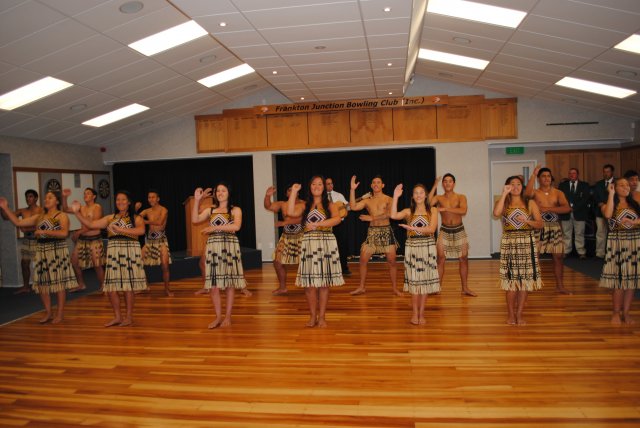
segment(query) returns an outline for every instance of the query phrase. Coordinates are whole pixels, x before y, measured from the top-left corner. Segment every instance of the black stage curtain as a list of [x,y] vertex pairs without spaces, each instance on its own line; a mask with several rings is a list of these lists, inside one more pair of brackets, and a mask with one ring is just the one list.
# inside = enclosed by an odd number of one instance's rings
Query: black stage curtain
[[[275,156],[278,200],[284,200],[287,186],[294,182],[302,184],[302,198],[306,198],[310,178],[315,175],[333,178],[335,191],[342,193],[348,201],[349,197],[351,176],[355,174],[360,184],[356,192],[357,197],[369,191],[372,179],[377,175],[381,175],[385,185],[383,192],[392,197],[396,185],[402,183],[404,187],[403,195],[399,203],[399,210],[409,206],[413,184],[421,183],[430,189],[435,179],[435,150],[431,148],[408,148],[406,149],[393,149],[301,154],[284,154]],[[346,235],[349,255],[359,255],[360,245],[365,239],[369,223],[358,219],[359,214],[366,214],[366,210],[349,214],[341,227]],[[395,235],[401,245],[398,253],[402,255],[406,232],[392,220]]]
[[170,211],[166,230],[171,251],[181,251],[186,249],[185,211],[183,203],[194,191],[198,187],[213,187],[223,180],[230,186],[234,205],[239,206],[243,212],[242,226],[237,235],[241,246],[252,248],[256,247],[255,228],[255,210],[254,206],[252,156],[231,157],[119,163],[113,165],[114,190],[126,189],[130,192],[134,201],[143,202],[143,209],[147,207],[147,189],[157,189],[160,194],[161,204]]

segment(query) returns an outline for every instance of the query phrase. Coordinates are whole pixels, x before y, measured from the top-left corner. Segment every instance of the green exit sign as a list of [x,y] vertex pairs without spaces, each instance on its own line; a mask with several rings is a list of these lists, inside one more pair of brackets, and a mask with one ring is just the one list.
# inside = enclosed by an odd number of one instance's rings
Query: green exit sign
[[520,155],[524,154],[524,147],[506,147],[506,149],[505,150],[507,155]]

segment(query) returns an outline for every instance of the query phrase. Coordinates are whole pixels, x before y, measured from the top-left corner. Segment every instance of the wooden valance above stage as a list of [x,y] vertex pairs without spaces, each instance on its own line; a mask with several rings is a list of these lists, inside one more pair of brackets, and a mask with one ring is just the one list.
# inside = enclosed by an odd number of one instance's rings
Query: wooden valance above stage
[[233,152],[358,146],[369,145],[388,145],[394,143],[432,143],[517,138],[517,98],[486,99],[482,96],[458,96],[436,95],[432,96],[319,102],[257,106],[252,108],[227,110],[218,115],[196,116],[197,152]]

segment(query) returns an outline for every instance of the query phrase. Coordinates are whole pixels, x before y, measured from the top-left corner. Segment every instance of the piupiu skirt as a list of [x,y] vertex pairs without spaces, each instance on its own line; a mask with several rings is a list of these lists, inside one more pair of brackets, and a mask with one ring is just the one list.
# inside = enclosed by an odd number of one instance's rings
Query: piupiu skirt
[[238,239],[234,233],[224,232],[217,232],[210,235],[207,241],[205,251],[205,259],[206,271],[204,287],[208,289],[215,287],[222,290],[228,288],[241,289],[246,288],[246,283],[243,272],[240,247]]
[[542,287],[536,237],[537,231],[533,230],[520,230],[503,232],[501,240],[500,253],[500,285],[503,290],[508,291],[531,291],[541,289]]
[[390,225],[384,226],[369,226],[366,240],[361,246],[361,252],[372,254],[385,254],[391,251],[395,251],[399,245],[393,233],[393,231]]
[[405,243],[405,250],[404,265],[405,269],[404,282],[404,291],[414,294],[430,294],[440,292],[440,286],[437,265],[437,254],[435,242],[433,235],[422,236],[408,237]]
[[301,244],[300,258],[295,285],[302,288],[314,287],[312,288],[340,286],[344,285],[337,242],[334,234],[330,231],[320,231],[316,230],[304,232]]
[[154,239],[146,238],[145,242],[143,264],[146,266],[154,266],[162,264],[162,248],[165,246],[168,254],[168,263],[171,264],[172,262],[170,251],[167,238],[164,236],[160,238]]
[[79,268],[83,270],[89,269],[94,267],[93,260],[93,255],[95,251],[99,256],[100,266],[104,266],[105,262],[106,256],[102,239],[100,236],[86,238],[81,236],[76,243],[76,250],[78,257]]
[[107,247],[107,254],[105,268],[105,276],[103,288],[103,292],[126,291],[139,291],[147,289],[146,277],[142,261],[139,241],[128,237],[116,236],[109,239]]
[[278,261],[283,264],[298,264],[300,257],[300,248],[303,235],[303,232],[295,233],[290,233],[284,232],[280,237],[273,255],[273,260]]
[[77,288],[78,284],[72,267],[67,244],[65,239],[46,239],[37,241],[34,259],[35,264],[33,290],[37,293],[56,293],[60,291]]
[[460,258],[462,255],[467,253],[469,248],[468,238],[463,224],[453,226],[441,225],[438,236],[438,243],[442,245],[444,249],[446,258]]
[[636,289],[640,288],[640,274],[639,265],[640,243],[640,229],[636,228],[632,229],[609,231],[607,238],[606,245],[605,261],[601,275],[599,287],[614,289]]
[[564,254],[564,243],[561,222],[544,222],[544,226],[540,232],[539,239],[539,254]]

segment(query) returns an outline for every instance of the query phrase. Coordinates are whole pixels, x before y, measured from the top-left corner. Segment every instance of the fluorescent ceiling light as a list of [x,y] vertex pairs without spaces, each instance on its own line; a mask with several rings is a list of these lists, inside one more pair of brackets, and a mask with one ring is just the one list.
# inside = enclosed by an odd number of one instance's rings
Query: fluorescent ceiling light
[[151,56],[198,38],[209,33],[195,22],[192,20],[187,22],[155,34],[130,44],[128,46],[137,51],[147,56]]
[[65,89],[73,85],[73,84],[51,77],[44,78],[7,93],[0,96],[0,109],[7,110],[12,110]]
[[210,88],[251,73],[256,71],[246,63],[232,68],[198,80],[198,83]]
[[629,37],[615,46],[616,50],[617,49],[628,51],[634,53],[640,54],[640,35],[634,34]]
[[134,115],[149,109],[148,107],[142,105],[136,104],[132,104],[119,109],[94,118],[84,122],[81,124],[96,127],[101,127]]
[[636,91],[590,81],[569,77],[565,77],[557,82],[556,85],[593,93],[618,98],[625,98],[636,93]]
[[474,58],[460,55],[453,54],[426,49],[420,49],[418,57],[423,59],[446,63],[475,69],[484,70],[489,63],[489,61]]
[[462,0],[429,0],[427,12],[491,24],[494,25],[516,28],[521,22],[527,14],[526,12],[505,8],[483,4]]

